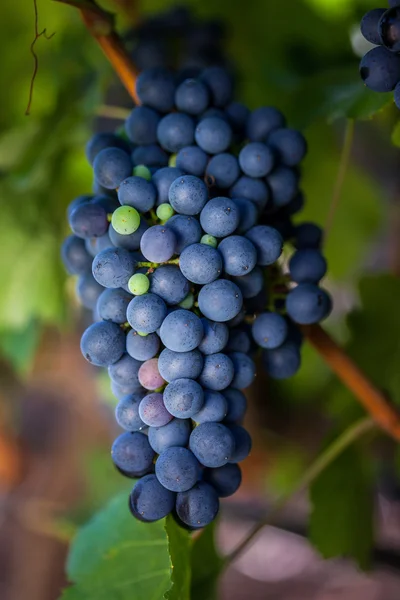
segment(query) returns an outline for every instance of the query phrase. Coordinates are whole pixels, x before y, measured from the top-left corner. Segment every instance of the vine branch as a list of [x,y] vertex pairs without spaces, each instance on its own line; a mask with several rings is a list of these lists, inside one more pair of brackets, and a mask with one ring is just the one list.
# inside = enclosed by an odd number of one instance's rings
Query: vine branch
[[113,15],[105,11],[97,5],[94,0],[55,0],[59,2],[77,7],[80,11],[84,23],[90,33],[96,40],[111,64],[126,89],[136,104],[141,104],[136,93],[136,81],[138,73],[132,59],[127,52],[120,38],[114,28],[114,20]]
[[359,401],[374,419],[377,424],[397,441],[400,441],[400,415],[397,409],[390,402],[382,392],[372,383],[366,375],[321,326],[318,325],[302,326],[302,331],[310,342],[326,362],[346,386],[356,396]]
[[25,113],[26,116],[29,116],[31,108],[33,97],[34,86],[36,77],[38,70],[38,59],[37,55],[35,51],[35,45],[39,38],[43,36],[46,40],[50,40],[55,34],[55,32],[49,35],[47,35],[46,27],[39,33],[38,19],[38,15],[37,0],[33,0],[34,10],[34,38],[30,46],[30,51],[33,57],[34,61],[34,67],[33,72],[30,83],[28,101],[27,107]]
[[319,476],[328,467],[350,446],[361,437],[368,432],[374,429],[376,425],[372,418],[368,417],[357,422],[344,431],[340,436],[321,453],[304,473],[300,479],[291,490],[279,498],[266,518],[257,523],[241,543],[225,558],[224,564],[224,568],[228,567],[248,546],[265,526],[274,524],[282,511],[296,495],[306,490]]

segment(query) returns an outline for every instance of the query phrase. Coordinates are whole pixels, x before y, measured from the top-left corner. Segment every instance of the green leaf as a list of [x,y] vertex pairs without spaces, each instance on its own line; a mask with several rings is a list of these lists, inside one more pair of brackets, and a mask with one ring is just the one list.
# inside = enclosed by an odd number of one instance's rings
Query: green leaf
[[[361,281],[359,286],[360,306],[351,312],[347,319],[347,323],[350,339],[345,348],[348,353],[373,382],[381,389],[385,391],[393,402],[400,406],[400,372],[398,367],[400,363],[400,319],[392,317],[398,313],[398,299],[400,295],[400,278],[387,274],[364,277]],[[343,424],[347,423],[357,417],[364,412],[359,406],[351,392],[341,384],[330,386],[331,395],[329,404],[331,412]]]
[[392,142],[396,147],[400,147],[400,121],[398,121],[395,126],[392,132]]
[[[71,547],[67,563],[68,579],[75,584],[63,592],[62,600],[133,600],[160,600],[171,587],[171,561],[168,549],[169,542],[163,521],[149,524],[140,522],[133,518],[128,509],[127,494],[115,497],[111,502],[80,530]],[[177,534],[173,530],[173,525],[168,524],[169,536],[173,539]]]
[[318,478],[310,487],[310,499],[312,507],[309,530],[309,536],[311,541],[324,558],[330,558],[342,556],[353,558],[362,569],[370,568],[373,545],[373,479],[368,461],[357,448],[351,447],[333,462]]
[[172,586],[163,597],[167,600],[190,600],[191,572],[190,558],[191,546],[191,538],[189,532],[182,527],[178,525],[173,517],[170,514],[165,521],[165,527],[169,542],[169,553],[171,558],[172,570]]
[[224,563],[216,548],[215,541],[215,532],[216,524],[213,522],[203,530],[193,542],[191,559],[192,573],[192,593],[191,600],[216,600],[217,596],[217,592],[216,585]]
[[32,361],[39,341],[40,333],[40,327],[37,322],[31,321],[27,326],[21,329],[13,330],[6,329],[0,332],[0,348],[1,352],[11,363],[16,370],[20,372],[25,372],[30,366]]

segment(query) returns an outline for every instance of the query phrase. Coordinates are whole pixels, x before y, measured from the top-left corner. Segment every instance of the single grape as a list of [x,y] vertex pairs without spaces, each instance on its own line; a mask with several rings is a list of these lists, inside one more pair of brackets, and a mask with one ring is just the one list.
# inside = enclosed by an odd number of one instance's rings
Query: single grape
[[200,463],[206,467],[215,468],[220,467],[228,463],[235,450],[235,439],[228,427],[220,423],[214,423],[206,422],[199,425],[192,431],[189,441],[189,448]]
[[235,204],[230,198],[218,197],[210,200],[205,206],[201,212],[200,217],[200,222],[203,229],[207,233],[215,237],[225,237],[232,234],[236,229],[239,223],[239,212]]
[[140,216],[136,209],[132,207],[128,206],[121,206],[113,213],[111,222],[113,229],[118,233],[122,235],[129,235],[135,232],[139,228],[140,222]]
[[182,378],[197,379],[202,371],[204,362],[202,354],[199,350],[196,349],[188,352],[175,352],[166,348],[161,353],[158,360],[158,368],[161,375],[165,381],[170,382]]
[[212,422],[219,422],[223,420],[227,413],[227,402],[224,396],[219,392],[211,390],[204,390],[204,403],[199,412],[192,416],[192,420],[197,423]]
[[304,249],[296,252],[292,257],[289,263],[289,270],[292,281],[299,283],[317,283],[325,276],[327,269],[327,262],[318,249]]
[[174,509],[176,495],[161,485],[155,475],[149,474],[137,481],[130,495],[129,507],[133,515],[141,521],[146,522],[154,522],[164,518]]
[[[120,185],[118,191],[118,198],[121,205],[132,207],[141,213],[145,213],[151,210],[155,206],[157,195],[157,191],[155,186],[152,181],[148,181],[142,177],[132,176],[123,180]],[[113,222],[114,228],[118,231]]]
[[228,387],[231,383],[234,377],[234,365],[231,359],[226,354],[220,353],[209,355],[204,356],[204,364],[203,369],[198,379],[200,384],[204,387],[214,391],[219,391]]
[[234,388],[230,388],[223,390],[222,394],[223,394],[227,402],[227,413],[225,419],[225,423],[241,423],[246,413],[247,407],[247,401],[245,396],[242,391]]
[[103,321],[91,325],[84,333],[81,340],[81,351],[85,359],[96,366],[106,366],[111,365],[119,360],[123,354],[125,349],[125,335],[121,328],[116,324]]
[[142,71],[137,79],[136,86],[136,90],[141,102],[145,105],[163,113],[171,111],[174,107],[175,87],[174,75],[165,69],[161,68],[153,68]]
[[177,493],[176,507],[176,511],[179,518],[185,525],[193,529],[198,529],[209,525],[217,516],[219,509],[219,502],[217,494],[213,487],[204,482],[199,482],[191,489],[182,493]]
[[191,115],[200,115],[208,106],[210,93],[206,85],[200,81],[195,79],[187,79],[178,86],[175,95],[175,102],[177,109]]
[[285,128],[275,130],[267,137],[267,143],[274,153],[280,163],[288,167],[293,167],[299,164],[305,156],[307,152],[307,144],[305,138],[300,132],[293,129]]
[[214,488],[219,497],[228,497],[233,495],[240,487],[242,478],[240,467],[236,464],[229,463],[221,467],[214,469],[205,469],[203,476],[203,480]]
[[133,330],[132,330],[127,334],[126,343],[126,349],[129,355],[133,358],[139,361],[146,361],[154,357],[158,353],[160,345],[160,339],[156,333],[152,333],[143,337]]
[[136,265],[136,261],[130,252],[122,248],[110,248],[102,251],[94,258],[92,266],[93,275],[97,282],[107,288],[116,288],[125,287],[133,273]]
[[149,290],[150,284],[149,278],[144,274],[140,273],[136,273],[129,279],[128,284],[129,289],[133,295],[140,295],[145,294]]
[[184,276],[178,266],[172,265],[163,265],[156,269],[150,277],[150,291],[159,296],[169,305],[176,305],[183,301],[189,292],[190,287],[188,281]]
[[239,224],[237,228],[236,233],[243,234],[256,224],[258,219],[258,211],[256,205],[250,200],[246,198],[237,198],[233,197],[232,200],[235,204],[239,212]]
[[229,339],[225,349],[226,352],[240,352],[249,353],[252,347],[252,345],[247,328],[245,329],[242,325],[237,328],[231,328],[229,331]]
[[191,245],[184,249],[180,258],[180,269],[184,276],[190,281],[194,283],[203,285],[211,282],[217,279],[221,275],[223,262],[219,251],[208,245],[200,244]]
[[159,114],[154,110],[146,106],[137,106],[132,111],[126,120],[125,125],[125,131],[131,142],[136,145],[145,145],[157,143],[157,128],[160,118]]
[[382,16],[387,10],[383,8],[379,8],[368,11],[363,17],[360,24],[361,32],[365,39],[371,43],[375,45],[380,45],[382,42],[380,38],[379,31],[379,22]]
[[249,455],[251,451],[252,445],[252,441],[251,437],[247,431],[242,426],[238,425],[229,425],[228,427],[230,431],[234,438],[235,444],[235,449],[232,455],[229,462],[236,463],[240,462],[246,459]]
[[133,233],[129,235],[122,235],[116,232],[111,224],[109,231],[109,237],[111,243],[105,246],[106,248],[114,246],[120,248],[124,248],[125,250],[134,251],[138,250],[140,246],[140,241],[143,234],[149,227],[142,215],[138,229]]
[[243,236],[233,235],[222,240],[218,246],[218,250],[222,257],[224,270],[228,275],[237,276],[242,276],[251,272],[255,266],[257,261],[257,251],[253,243]]
[[201,74],[201,81],[203,81],[211,92],[211,97],[212,105],[216,107],[224,107],[231,102],[233,93],[233,81],[231,76],[225,68],[218,66],[210,66],[203,70]]
[[170,218],[166,224],[166,226],[174,232],[176,239],[176,246],[175,251],[177,255],[181,254],[184,249],[191,244],[199,242],[201,237],[201,228],[199,223],[195,217],[180,215],[175,215]]
[[313,223],[306,222],[300,224],[295,227],[294,236],[295,234],[295,246],[298,250],[307,249],[319,249],[322,243],[323,233],[322,229],[317,225]]
[[256,374],[256,367],[254,362],[248,355],[243,352],[229,352],[229,357],[233,364],[234,368],[234,377],[230,383],[231,387],[239,389],[244,389],[250,386],[254,381]]
[[167,424],[161,427],[150,427],[148,433],[149,442],[154,451],[158,454],[160,454],[170,447],[184,447],[188,445],[191,429],[191,423],[190,419],[178,419],[174,418]]
[[205,172],[208,160],[208,156],[202,149],[197,146],[188,146],[181,149],[176,156],[176,166],[184,172],[201,178]]
[[120,386],[125,386],[131,389],[137,390],[141,388],[138,375],[142,363],[134,359],[128,354],[124,353],[120,359],[108,367],[108,372],[110,379]]
[[262,356],[263,365],[268,375],[274,379],[286,379],[291,377],[300,369],[301,358],[300,352],[298,344],[288,340],[286,342],[277,348],[272,350],[264,350]]
[[278,166],[270,173],[266,179],[272,196],[272,201],[275,208],[278,208],[286,206],[291,202],[298,192],[298,174],[291,168],[283,166]]
[[216,117],[208,117],[201,120],[197,126],[194,135],[197,145],[204,151],[209,154],[219,154],[226,151],[230,146],[232,139],[232,131],[230,125],[223,119]]
[[192,175],[185,175],[174,180],[170,187],[168,196],[170,204],[176,212],[185,215],[192,216],[200,213],[208,200],[208,191],[206,186],[201,179]]
[[153,427],[160,427],[165,425],[170,422],[173,418],[164,406],[163,397],[161,393],[154,392],[145,396],[141,401],[139,407],[139,416],[146,425]]
[[214,248],[217,248],[218,244],[218,240],[213,236],[208,234],[206,234],[202,236],[200,240],[200,243],[203,244],[210,246]]
[[96,306],[99,317],[106,321],[111,321],[118,324],[124,324],[126,321],[126,310],[131,298],[130,294],[121,288],[114,289],[105,289],[100,295],[97,301],[97,305]]
[[74,235],[70,235],[64,240],[61,251],[62,260],[68,272],[74,275],[82,275],[88,272],[91,273],[92,258],[88,252],[84,240]]
[[89,163],[90,163],[92,166],[96,157],[100,151],[106,148],[119,148],[125,151],[125,152],[129,152],[129,144],[125,140],[118,136],[112,133],[102,132],[93,135],[91,139],[87,143],[85,149],[85,153]]
[[262,179],[252,178],[244,175],[238,179],[234,185],[230,188],[229,195],[233,198],[244,198],[252,201],[257,207],[260,212],[264,210],[266,207],[270,197],[270,193],[267,185]]
[[135,176],[143,178],[148,181],[151,181],[152,178],[150,169],[147,166],[143,165],[136,165],[133,169],[133,176]]
[[189,293],[179,304],[180,307],[184,309],[190,310],[193,307],[194,303],[194,296],[192,292],[189,292]]
[[283,246],[283,239],[280,233],[272,227],[264,225],[257,225],[246,232],[245,237],[251,241],[257,250],[257,264],[261,266],[267,266],[272,264],[277,261],[282,252]]
[[118,148],[106,148],[98,153],[94,161],[93,166],[94,174],[97,181],[104,187],[108,189],[114,189],[118,188],[122,181],[131,175],[133,166],[130,156],[124,151]]
[[139,405],[143,397],[143,393],[134,393],[125,396],[120,400],[115,410],[115,415],[118,425],[124,429],[131,432],[138,431],[147,427],[140,417],[139,412]]
[[240,152],[239,157],[239,163],[242,170],[245,175],[256,178],[264,177],[270,173],[274,165],[275,161],[274,154],[268,146],[260,142],[253,142],[244,146]]
[[160,336],[163,343],[167,348],[176,352],[187,352],[196,348],[200,343],[204,334],[203,326],[199,317],[193,313],[183,309],[179,309],[166,316],[161,326]]
[[251,272],[245,275],[237,277],[232,277],[232,281],[237,285],[242,293],[244,299],[249,299],[254,298],[263,290],[264,282],[264,275],[262,269],[256,266]]
[[204,336],[198,348],[203,354],[208,355],[217,353],[224,349],[228,341],[229,335],[229,328],[223,323],[218,323],[205,318],[201,319],[204,331]]
[[168,261],[175,253],[177,243],[175,233],[170,229],[163,225],[155,225],[144,232],[140,242],[140,249],[145,258],[149,261],[159,263]]
[[152,145],[138,146],[133,150],[132,155],[132,161],[134,166],[145,164],[149,168],[157,168],[166,167],[168,164],[168,154],[157,144],[150,144]]
[[311,283],[302,283],[289,292],[286,299],[286,307],[288,315],[294,322],[303,325],[307,325],[320,322],[328,316],[332,307],[332,302],[330,297],[326,291]]
[[204,394],[201,385],[192,379],[182,378],[173,381],[167,385],[164,391],[164,403],[169,413],[178,418],[191,418],[202,408],[204,401]]
[[240,175],[240,170],[238,160],[234,155],[227,153],[221,153],[212,157],[208,163],[206,171],[207,180],[210,185],[220,188],[229,188],[233,185]]
[[376,92],[383,93],[393,91],[400,80],[400,57],[383,46],[379,46],[372,49],[364,55],[360,63],[360,75],[367,87]]
[[285,119],[281,112],[273,107],[261,107],[253,111],[252,111],[247,121],[247,135],[251,142],[263,142],[274,129],[285,127],[286,123]]
[[171,217],[172,217],[174,213],[174,209],[172,207],[169,203],[163,203],[157,207],[156,214],[158,218],[162,221],[166,221]]
[[70,227],[75,235],[80,238],[87,239],[93,237],[99,237],[105,234],[108,228],[107,214],[104,208],[99,204],[86,203],[78,205],[71,213],[69,220]]
[[69,222],[70,218],[70,217],[73,211],[79,206],[83,204],[86,204],[90,202],[93,196],[91,195],[82,195],[75,198],[75,199],[71,201],[67,208],[67,216]]
[[133,329],[139,333],[143,333],[147,334],[155,332],[161,325],[167,313],[167,307],[163,300],[155,294],[148,293],[143,295],[134,297],[128,306],[127,311],[127,320]]
[[258,315],[252,326],[252,334],[255,341],[261,348],[272,349],[277,348],[283,344],[288,335],[288,324],[284,317],[283,317],[277,313],[269,312],[265,312],[259,315]]
[[211,320],[218,322],[225,322],[230,320],[237,316],[242,308],[243,298],[239,288],[233,282],[223,279],[219,279],[204,286],[200,291],[198,298],[199,307],[204,316]]
[[184,147],[191,145],[194,141],[195,126],[192,118],[188,114],[176,112],[167,115],[162,118],[157,129],[157,138],[162,148],[168,152],[176,153]]
[[123,432],[114,442],[111,451],[111,457],[116,467],[125,475],[129,477],[140,477],[150,472],[153,466],[153,461],[155,454],[148,441],[147,436],[139,432]]
[[163,487],[171,491],[178,492],[182,492],[188,490],[194,486],[198,480],[200,469],[199,463],[191,451],[182,447],[170,447],[163,451],[159,456],[156,462],[155,470],[157,478]]
[[164,379],[160,374],[158,367],[158,358],[152,358],[141,364],[138,373],[138,379],[142,387],[148,390],[152,391],[157,390],[162,387],[165,383]]

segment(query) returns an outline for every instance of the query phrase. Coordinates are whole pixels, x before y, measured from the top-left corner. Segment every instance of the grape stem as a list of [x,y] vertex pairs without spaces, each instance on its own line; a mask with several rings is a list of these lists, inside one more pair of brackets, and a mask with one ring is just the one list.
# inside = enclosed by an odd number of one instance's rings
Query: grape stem
[[137,263],[137,268],[143,268],[156,269],[161,266],[166,265],[179,265],[179,258],[175,258],[177,259],[172,259],[161,263],[142,261]]
[[302,331],[311,344],[344,384],[356,397],[361,404],[370,414],[379,426],[396,440],[400,442],[400,414],[383,392],[378,389],[369,379],[366,375],[320,325],[312,325],[301,327]]
[[273,506],[268,516],[257,523],[246,537],[224,560],[223,568],[225,569],[238,558],[265,526],[274,524],[281,513],[287,506],[294,496],[306,490],[321,474],[324,470],[328,467],[351,445],[368,432],[372,431],[377,426],[371,417],[365,417],[352,425],[347,429],[331,444],[320,454],[304,473],[299,480],[290,491],[280,497]]
[[117,75],[136,104],[141,104],[136,93],[136,81],[138,73],[133,61],[126,50],[120,38],[114,28],[114,20],[112,15],[98,6],[94,0],[56,0],[59,2],[77,7],[80,11],[84,23],[91,34],[96,40],[113,67]]

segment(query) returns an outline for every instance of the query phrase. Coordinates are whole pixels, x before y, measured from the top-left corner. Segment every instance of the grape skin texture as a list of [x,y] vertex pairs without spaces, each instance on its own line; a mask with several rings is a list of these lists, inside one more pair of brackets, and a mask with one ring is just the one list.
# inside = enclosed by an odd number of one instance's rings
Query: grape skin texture
[[111,365],[119,360],[124,352],[125,348],[125,335],[118,325],[113,323],[102,321],[104,322],[95,323],[88,328],[84,333],[81,340],[81,352],[87,361],[97,366],[106,366]]
[[233,435],[229,429],[224,425],[220,423],[213,423],[207,422],[199,425],[195,428],[191,434],[189,442],[189,447],[200,463],[207,467],[213,468],[220,467],[228,463],[235,450],[235,440]]
[[128,477],[139,477],[148,473],[151,471],[155,454],[148,441],[147,436],[139,432],[125,432],[118,437],[114,442],[111,451],[111,456],[114,463],[119,470]]
[[156,462],[155,470],[157,478],[162,485],[167,489],[174,492],[183,492],[192,488],[198,480],[200,470],[198,461],[190,450],[182,447],[170,447],[160,454]]
[[130,495],[130,509],[135,517],[144,522],[153,522],[161,519],[165,517],[173,510],[175,503],[175,494],[164,487],[160,484],[155,475],[150,474],[137,481]]
[[200,482],[188,491],[177,494],[176,507],[177,514],[181,521],[190,527],[195,529],[204,527],[213,521],[217,516],[219,509],[219,503],[217,494],[213,487],[204,482]]

